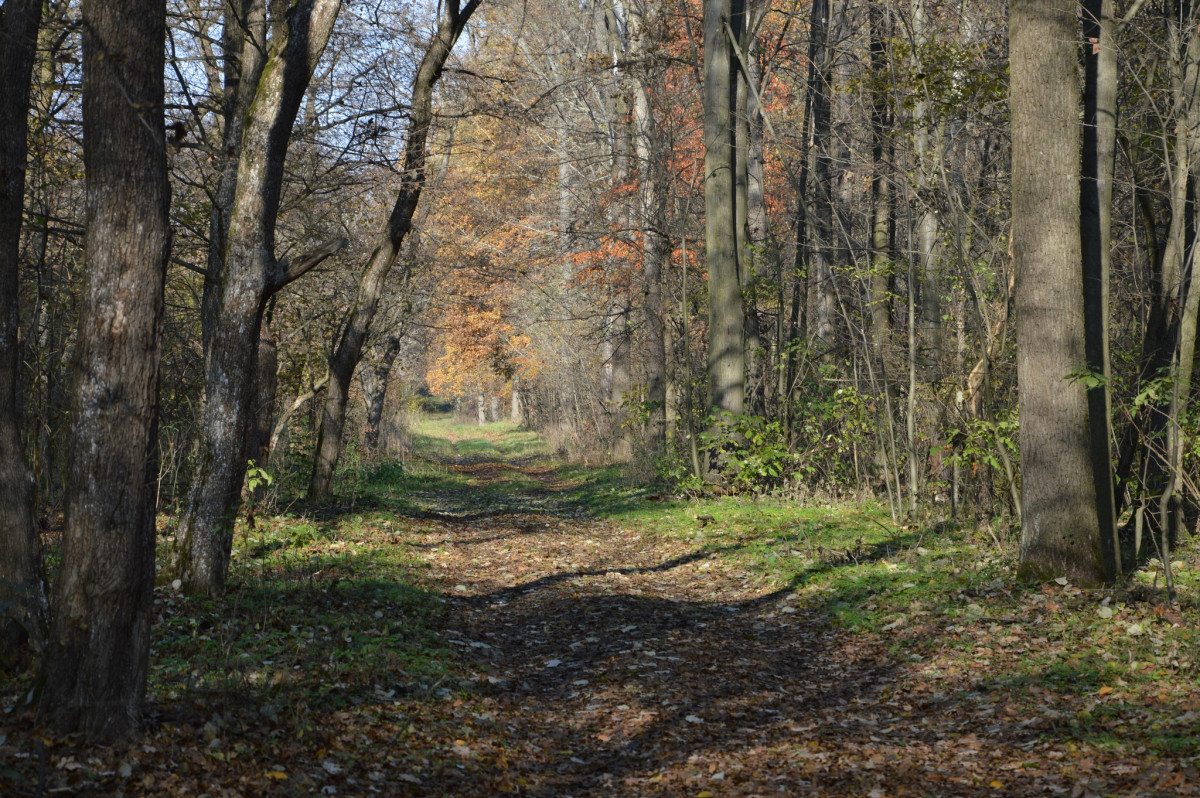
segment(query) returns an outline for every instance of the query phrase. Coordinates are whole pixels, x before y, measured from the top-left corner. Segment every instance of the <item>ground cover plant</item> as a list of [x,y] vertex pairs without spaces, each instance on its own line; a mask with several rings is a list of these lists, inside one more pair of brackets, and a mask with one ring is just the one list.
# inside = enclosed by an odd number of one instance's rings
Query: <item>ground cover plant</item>
[[1200,558],[1188,541],[1173,555],[1179,601],[1168,605],[1155,561],[1115,590],[1084,590],[1064,580],[1019,584],[1013,530],[937,523],[893,527],[884,508],[860,505],[801,506],[766,498],[687,499],[628,482],[620,468],[584,468],[557,463],[537,436],[510,425],[457,425],[449,417],[427,417],[413,430],[417,448],[404,464],[354,465],[342,474],[358,492],[333,505],[303,505],[238,525],[229,592],[218,600],[185,597],[170,583],[158,585],[146,735],[134,746],[101,747],[47,734],[28,710],[29,681],[5,681],[0,729],[0,793],[7,795],[665,795],[1189,795],[1200,791],[1200,606]]

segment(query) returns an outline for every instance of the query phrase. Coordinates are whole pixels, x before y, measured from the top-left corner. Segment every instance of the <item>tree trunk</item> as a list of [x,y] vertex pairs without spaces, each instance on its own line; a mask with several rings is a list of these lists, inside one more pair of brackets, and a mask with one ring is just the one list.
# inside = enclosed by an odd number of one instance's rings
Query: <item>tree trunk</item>
[[[939,376],[942,345],[941,336],[941,270],[938,249],[938,219],[933,185],[940,156],[939,125],[931,121],[929,107],[931,102],[928,87],[922,87],[913,111],[914,137],[914,151],[917,161],[917,194],[918,204],[915,237],[919,263],[921,336],[924,370],[932,381]],[[923,49],[929,42],[929,22],[925,7],[925,0],[915,0],[913,12],[913,31],[918,73],[925,71],[919,61],[925,54]],[[910,285],[910,291],[916,290],[916,285]]]
[[367,415],[367,427],[364,440],[366,447],[374,452],[378,447],[384,405],[392,369],[399,351],[402,338],[400,333],[394,331],[386,337],[378,358],[378,363],[364,370],[361,380],[366,401]]
[[442,6],[438,26],[413,79],[408,133],[400,189],[387,223],[360,279],[356,296],[330,360],[328,389],[322,409],[318,439],[308,493],[310,500],[329,496],[340,451],[350,384],[354,370],[359,362],[389,275],[405,238],[412,229],[412,222],[425,181],[426,144],[433,118],[432,100],[434,89],[452,50],[480,0],[470,0],[463,6],[459,0],[448,0]]
[[731,26],[738,36],[738,46],[744,68],[736,70],[737,84],[736,156],[737,160],[739,259],[739,273],[743,297],[746,397],[750,413],[762,416],[766,411],[766,366],[758,310],[758,288],[766,237],[766,219],[763,165],[763,120],[758,101],[761,77],[758,58],[754,57],[755,37],[747,11],[743,9],[741,22],[735,19]]
[[62,566],[54,592],[54,620],[47,648],[40,712],[58,734],[76,733],[104,742],[126,739],[138,730],[146,685],[153,606],[159,364],[165,269],[170,245],[169,202],[163,117],[165,10],[164,0],[84,0],[83,117],[87,231],[85,253],[87,269],[74,362],[77,381],[71,421]]
[[1117,65],[1113,35],[1112,0],[1083,0],[1083,36],[1085,75],[1081,189],[1081,243],[1084,294],[1085,344],[1088,370],[1100,379],[1090,381],[1087,393],[1092,467],[1096,491],[1098,526],[1107,580],[1114,583],[1121,573],[1112,470],[1109,340],[1108,331],[1113,174],[1115,165]]
[[333,253],[346,242],[326,245],[291,265],[275,259],[275,232],[285,160],[291,131],[309,81],[329,39],[341,0],[295,0],[271,22],[273,35],[252,102],[247,106],[235,191],[224,248],[223,268],[213,289],[216,297],[205,362],[205,405],[202,418],[196,473],[178,529],[168,569],[188,593],[214,595],[223,592],[231,549],[233,528],[246,471],[245,442],[252,415],[260,329],[266,301],[270,296]]
[[1080,237],[1080,155],[1075,4],[1073,0],[1013,0],[1010,18],[1013,252],[1017,274],[1016,296],[1022,495],[1022,527],[1019,574],[1025,579],[1047,579],[1065,576],[1082,585],[1104,581],[1089,446],[1087,400],[1084,386],[1068,377],[1085,359]]
[[888,67],[887,40],[889,33],[888,16],[890,12],[884,3],[871,3],[869,7],[871,39],[870,43],[873,95],[871,122],[872,140],[872,214],[871,263],[868,281],[868,293],[872,356],[882,364],[890,327],[888,276],[891,269],[891,186],[889,174],[891,155],[890,131],[892,123],[888,96],[883,87],[887,84],[885,78]]
[[815,291],[816,335],[828,350],[835,345],[835,329],[836,301],[832,259],[832,150],[834,144],[831,125],[830,98],[832,79],[832,55],[828,40],[831,11],[830,0],[814,0],[810,36],[810,57],[814,66],[809,77],[812,134],[811,155],[814,160],[812,210],[807,216],[810,225],[809,240],[809,275]]
[[510,422],[518,425],[522,423],[523,419],[523,410],[520,387],[520,380],[519,375],[514,375],[512,379],[511,388],[510,417]]
[[[244,458],[248,463],[252,461],[258,468],[267,469],[270,460],[273,417],[276,405],[276,395],[278,384],[278,352],[277,343],[268,318],[264,319],[259,340],[253,391],[254,396]],[[257,495],[252,498],[260,499],[268,487],[264,482],[260,482]]]
[[1176,254],[1179,264],[1181,304],[1172,370],[1171,395],[1166,421],[1167,434],[1164,476],[1157,487],[1156,503],[1159,552],[1165,573],[1169,599],[1174,602],[1174,585],[1170,565],[1169,547],[1175,543],[1180,507],[1179,491],[1186,478],[1183,468],[1184,449],[1187,437],[1181,426],[1181,417],[1190,396],[1196,349],[1197,316],[1200,309],[1200,271],[1197,267],[1197,247],[1194,239],[1197,222],[1200,218],[1196,208],[1195,168],[1200,162],[1200,35],[1196,29],[1198,13],[1190,4],[1182,6],[1171,18],[1180,20],[1171,37],[1171,43],[1177,45],[1180,59],[1178,71],[1182,79],[1178,85],[1177,140],[1173,179],[1187,184],[1187,202],[1172,219],[1172,230],[1184,230],[1177,238],[1182,245]]
[[42,645],[46,620],[46,596],[40,572],[40,546],[34,518],[34,480],[23,451],[17,387],[21,365],[19,330],[19,257],[27,157],[27,122],[30,103],[30,88],[43,0],[9,0],[0,11],[0,114],[0,504],[4,509],[0,514],[0,671],[8,670],[23,661],[27,642],[32,642],[35,649]]
[[[656,131],[650,87],[662,74],[662,70],[651,68],[649,72],[638,70],[630,74],[634,81],[633,123],[634,145],[640,176],[639,187],[640,221],[643,237],[642,268],[644,281],[642,311],[647,350],[645,366],[649,415],[647,446],[654,455],[666,451],[667,361],[662,286],[664,267],[670,260],[670,243],[666,234],[666,211],[670,185],[664,170],[665,159],[660,138]],[[648,4],[641,13],[630,13],[634,58],[650,56],[653,45],[649,39],[651,26],[658,23],[660,11],[657,4]]]
[[710,294],[709,325],[709,407],[716,413],[742,414],[744,408],[745,386],[743,335],[744,322],[736,228],[736,162],[733,111],[736,104],[736,85],[731,43],[726,39],[725,24],[735,17],[734,8],[742,0],[704,0],[704,71],[703,104],[704,109],[706,254]]
[[224,80],[222,110],[223,117],[221,170],[211,212],[206,272],[202,290],[201,325],[203,351],[207,357],[210,351],[210,342],[221,311],[219,290],[222,286],[227,239],[238,179],[242,140],[249,110],[261,78],[267,50],[267,0],[232,0],[226,4],[222,30],[222,43]]

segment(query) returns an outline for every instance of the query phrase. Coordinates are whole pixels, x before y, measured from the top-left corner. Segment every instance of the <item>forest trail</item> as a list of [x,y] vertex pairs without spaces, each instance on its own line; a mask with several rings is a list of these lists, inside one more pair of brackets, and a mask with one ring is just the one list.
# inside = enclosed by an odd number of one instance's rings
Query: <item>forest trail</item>
[[[416,425],[410,460],[347,467],[339,505],[289,506],[238,527],[229,592],[217,600],[185,597],[170,585],[159,585],[144,735],[132,745],[104,748],[49,736],[25,707],[32,676],[0,683],[0,796],[473,796],[737,798],[753,796],[1172,796],[1200,794],[1200,683],[1194,678],[1200,613],[1192,586],[1179,606],[1165,607],[1144,584],[1115,592],[1087,591],[1061,581],[1026,587],[1013,582],[1013,554],[989,533],[949,529],[892,529],[866,505],[818,505],[730,497],[695,502],[653,494],[631,483],[625,467],[583,468],[554,460],[539,437],[508,425],[460,426],[441,416]],[[1191,586],[1200,558],[1190,553],[1177,572]]]
[[[887,665],[835,633],[821,614],[796,608],[789,591],[773,591],[761,580],[726,564],[714,548],[650,537],[555,506],[555,492],[564,486],[551,468],[483,462],[453,466],[481,486],[505,486],[515,501],[506,509],[479,516],[452,500],[432,515],[443,516],[419,538],[451,603],[446,637],[480,674],[485,711],[473,715],[494,729],[504,748],[480,740],[461,747],[465,766],[458,779],[440,784],[443,791],[484,795],[507,789],[535,795],[733,795],[818,793],[866,794],[893,778],[880,771],[889,758],[887,747],[873,744],[870,737],[891,724],[891,713],[852,723],[841,742],[863,747],[861,768],[812,779],[829,756],[819,750],[817,731],[830,715],[841,716],[854,703],[875,701],[894,679]],[[795,749],[797,738],[814,740],[812,747]]]
[[1048,741],[1046,719],[1026,716],[1002,695],[991,696],[968,676],[937,683],[938,670],[908,663],[901,649],[835,627],[828,603],[782,588],[723,555],[742,544],[722,542],[719,528],[690,539],[631,530],[599,513],[582,511],[555,467],[458,456],[448,465],[480,492],[506,499],[481,512],[474,491],[425,495],[436,508],[415,541],[432,563],[431,576],[450,600],[444,637],[479,681],[478,698],[439,706],[468,727],[473,737],[457,739],[451,749],[460,761],[414,792],[425,794],[488,795],[506,792],[543,796],[763,796],[767,795],[934,796],[1064,794],[1075,795],[1193,795],[1180,775],[1115,755],[1085,761]]

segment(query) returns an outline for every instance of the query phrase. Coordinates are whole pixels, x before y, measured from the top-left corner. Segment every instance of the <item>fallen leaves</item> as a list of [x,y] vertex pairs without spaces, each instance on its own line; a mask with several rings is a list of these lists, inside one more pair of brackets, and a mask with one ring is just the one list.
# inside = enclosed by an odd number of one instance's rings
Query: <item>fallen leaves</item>
[[[201,659],[219,644],[252,656],[220,684],[189,673],[189,683],[157,684],[143,747],[100,752],[57,740],[43,744],[53,788],[93,794],[366,794],[563,794],[727,796],[805,793],[846,796],[1070,793],[1079,784],[1083,794],[1195,794],[1200,780],[1187,774],[1200,700],[1195,681],[1163,675],[1193,673],[1195,654],[1187,644],[1196,608],[1165,608],[1085,591],[1062,579],[1028,591],[1014,584],[1000,557],[979,550],[948,555],[931,536],[912,552],[891,552],[885,565],[813,558],[842,582],[818,578],[781,596],[740,561],[716,556],[693,537],[659,535],[552,504],[563,481],[541,478],[490,508],[479,499],[431,492],[440,509],[412,519],[396,514],[376,537],[367,526],[354,542],[320,540],[297,611],[223,605],[188,626],[160,625],[160,650]],[[0,784],[35,785],[40,756],[30,727],[0,736]],[[419,577],[439,589],[375,601],[336,559],[354,551],[354,569],[388,585]],[[436,599],[437,635],[424,640],[421,651],[440,650],[438,669],[404,645],[412,612]],[[478,463],[469,470],[482,489],[522,472]],[[405,564],[368,573],[383,550]],[[163,587],[164,614],[190,604]],[[861,620],[852,632],[829,622],[838,613]],[[788,556],[807,556],[808,544],[792,540]]]

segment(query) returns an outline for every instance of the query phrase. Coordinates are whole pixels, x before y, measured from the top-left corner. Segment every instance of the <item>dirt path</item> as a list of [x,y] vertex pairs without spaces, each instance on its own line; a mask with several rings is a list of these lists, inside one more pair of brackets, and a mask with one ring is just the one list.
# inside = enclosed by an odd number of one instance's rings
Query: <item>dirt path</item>
[[[478,674],[482,699],[477,706],[451,705],[467,723],[471,735],[454,743],[461,763],[440,772],[434,791],[482,795],[511,790],[532,795],[873,795],[1094,794],[1073,766],[1037,755],[1043,730],[1005,714],[1002,698],[982,701],[995,723],[981,726],[976,699],[968,712],[915,670],[900,671],[893,656],[830,627],[823,611],[805,608],[791,593],[777,592],[692,545],[639,536],[605,521],[555,514],[551,500],[549,512],[509,511],[454,521],[454,508],[418,538],[452,602],[446,639]],[[481,484],[506,479],[517,470],[495,463],[466,466]],[[552,473],[523,470],[544,485],[530,494],[542,506],[555,487]]]
[[[130,746],[106,748],[50,737],[21,706],[29,687],[6,685],[0,723],[0,796],[111,795],[242,797],[249,796],[663,796],[701,798],[732,796],[1200,796],[1193,732],[1200,710],[1192,676],[1145,682],[1141,693],[1119,676],[1150,663],[1125,663],[1088,683],[1089,667],[1075,654],[1142,657],[1172,641],[1134,650],[1127,634],[1168,637],[1183,628],[1172,612],[1126,607],[1104,643],[1075,639],[1088,627],[1045,620],[1068,605],[1091,618],[1104,608],[1077,590],[1050,584],[1005,603],[1006,585],[947,593],[947,601],[979,601],[971,621],[948,603],[926,613],[905,598],[906,623],[834,626],[832,616],[889,599],[867,586],[853,595],[816,579],[794,592],[779,589],[723,553],[718,523],[698,537],[635,531],[603,516],[626,501],[582,475],[535,460],[494,461],[470,441],[447,452],[444,463],[369,502],[369,512],[331,512],[322,527],[296,518],[271,519],[239,563],[239,586],[217,604],[157,589],[156,655],[144,735]],[[1176,749],[1148,748],[1154,733],[1181,740]],[[1046,648],[1057,652],[1034,669],[1026,661]]]

